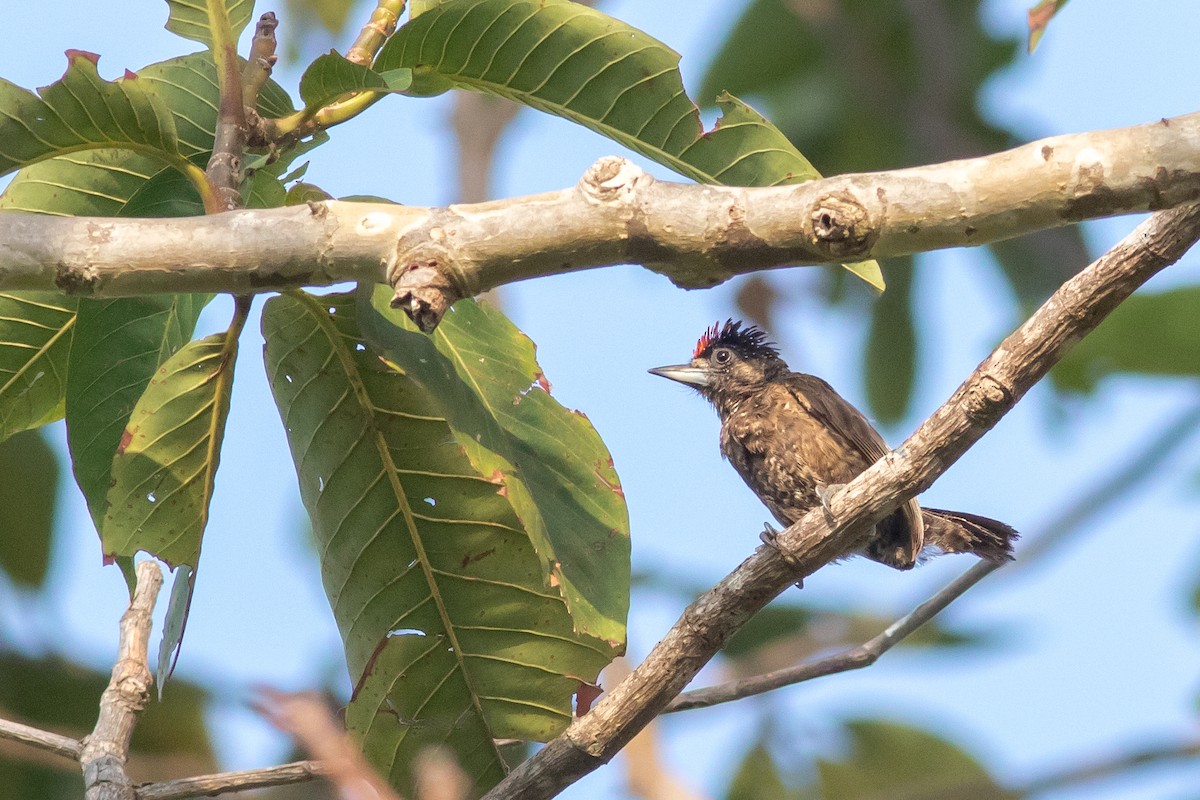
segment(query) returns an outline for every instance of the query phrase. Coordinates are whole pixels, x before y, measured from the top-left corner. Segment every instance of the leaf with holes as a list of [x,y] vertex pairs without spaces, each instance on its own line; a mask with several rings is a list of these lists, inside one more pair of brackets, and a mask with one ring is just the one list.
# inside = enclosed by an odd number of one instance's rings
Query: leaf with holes
[[[213,26],[220,23],[213,16],[221,13],[227,18],[232,40],[236,40],[252,17],[254,4],[253,0],[166,0],[169,7],[169,17],[165,27],[170,31],[184,38],[199,42],[211,48],[214,40]],[[220,8],[218,4],[223,4],[224,8]]]
[[113,459],[102,532],[105,556],[131,556],[143,550],[175,567],[180,565],[197,566],[228,412],[240,325],[228,331],[190,342],[163,363],[137,401]]
[[[622,645],[582,634],[514,506],[514,486],[502,472],[481,473],[470,456],[491,442],[467,440],[448,417],[464,413],[455,406],[486,402],[429,339],[415,334],[426,345],[417,356],[430,362],[422,380],[382,361],[364,341],[361,314],[375,314],[368,301],[359,306],[353,295],[314,296],[298,293],[270,299],[262,313],[268,376],[289,439],[304,501],[318,542],[324,585],[345,643],[347,661],[357,690],[346,717],[380,767],[405,791],[410,791],[408,767],[422,746],[447,740],[481,791],[504,773],[495,739],[547,740],[571,721],[571,697],[582,682],[591,682]],[[620,528],[590,565],[628,574],[628,539]],[[617,498],[604,475],[595,476],[595,493]]]
[[[704,131],[698,109],[685,93],[679,68],[679,54],[645,33],[598,11],[567,0],[451,0],[427,6],[385,44],[374,64],[379,71],[406,67],[413,71],[412,95],[439,94],[451,88],[467,88],[503,96],[534,108],[572,120],[701,183],[741,186],[763,186],[798,183],[820,177],[818,172],[778,129],[740,100],[727,94],[717,100],[723,115],[712,130]],[[870,261],[845,266],[879,289],[884,284],[877,263]]]

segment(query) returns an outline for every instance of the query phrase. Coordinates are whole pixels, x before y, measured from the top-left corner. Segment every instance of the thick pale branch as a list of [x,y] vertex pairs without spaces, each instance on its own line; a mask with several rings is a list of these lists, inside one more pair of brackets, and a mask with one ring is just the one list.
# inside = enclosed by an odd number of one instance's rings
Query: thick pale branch
[[911,437],[832,497],[829,515],[818,507],[777,537],[781,552],[763,547],[685,610],[681,617],[633,674],[600,700],[587,715],[576,719],[566,731],[514,771],[486,796],[491,800],[548,798],[612,758],[639,730],[664,709],[746,620],[796,579],[861,546],[870,527],[906,499],[924,490],[994,425],[1071,347],[1139,286],[1184,253],[1200,236],[1200,207],[1192,206],[1154,215],[1110,251],[1061,287],[1028,321],[1006,339]]
[[109,684],[101,696],[99,715],[94,731],[85,738],[79,757],[88,800],[134,800],[134,790],[125,769],[131,739],[138,716],[148,702],[152,676],[147,662],[148,644],[152,623],[152,613],[162,582],[161,570],[155,561],[143,561],[136,566],[137,585],[133,600],[121,620],[118,653]]
[[390,282],[397,290],[397,305],[434,324],[451,301],[517,280],[621,263],[643,263],[684,287],[712,286],[738,274],[787,265],[831,263],[990,242],[1091,218],[1174,207],[1200,197],[1200,117],[1200,113],[1134,127],[1050,138],[991,156],[890,172],[839,176],[794,186],[747,188],[689,185],[656,181],[622,158],[602,158],[573,189],[500,201],[435,208],[331,202],[288,208],[234,212],[211,219],[69,219],[0,212],[0,290],[51,289],[101,296],[197,291],[247,293],[353,280]]

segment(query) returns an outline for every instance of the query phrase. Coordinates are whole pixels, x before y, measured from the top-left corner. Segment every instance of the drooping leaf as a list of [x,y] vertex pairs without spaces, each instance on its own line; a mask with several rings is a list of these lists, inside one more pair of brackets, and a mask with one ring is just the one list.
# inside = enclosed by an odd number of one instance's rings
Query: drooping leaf
[[114,82],[102,80],[97,71],[98,56],[80,51],[69,51],[67,70],[59,81],[40,89],[38,96],[0,78],[0,174],[58,155],[96,148],[128,148],[177,165],[181,163],[174,120],[158,96],[133,74]]
[[[485,91],[574,121],[702,183],[744,186],[763,186],[804,182],[820,176],[806,158],[773,126],[743,102],[728,94],[717,99],[723,115],[712,130],[704,131],[696,105],[685,94],[679,69],[679,54],[646,33],[591,8],[564,0],[449,0],[426,8],[388,40],[375,62],[376,70],[413,69],[412,94],[435,95],[454,87]],[[871,262],[847,266],[873,285],[882,286],[877,267]]]
[[442,398],[444,413],[477,472],[498,481],[549,573],[548,578],[566,600],[576,628],[597,638],[622,643],[628,604],[629,568],[628,521],[624,498],[607,449],[586,417],[565,410],[549,393],[549,385],[536,362],[534,346],[499,310],[485,303],[458,303],[442,323],[447,327],[431,337],[421,333],[403,314],[391,308],[388,287],[378,284],[369,295],[371,313],[360,309],[360,324],[373,348],[395,366]]
[[[227,19],[234,42],[253,16],[254,0],[167,0],[169,14],[166,29],[184,38],[199,42],[211,48],[213,44],[214,36],[213,28],[214,24],[213,14],[223,12]],[[223,10],[218,4],[223,4]]]
[[0,443],[0,528],[0,567],[16,585],[34,589],[40,588],[46,576],[49,563],[56,510],[59,466],[56,456],[38,431],[24,431]]
[[103,530],[108,492],[111,485],[113,460],[135,405],[158,368],[188,342],[209,295],[182,295],[81,301],[69,366],[71,377],[67,387],[66,408],[68,438],[76,480],[82,490],[98,532]]
[[186,565],[181,565],[175,569],[167,610],[164,616],[163,627],[158,653],[155,681],[158,691],[159,701],[163,698],[164,687],[171,676],[178,658],[194,592],[196,571]]
[[106,556],[133,556],[142,550],[173,566],[185,565],[196,568],[212,493],[229,406],[240,325],[229,331],[187,343],[161,365],[138,399],[111,462],[111,475],[101,536]]
[[[514,494],[523,487],[501,468],[481,474],[469,454],[482,458],[487,441],[467,440],[453,424],[463,405],[483,406],[487,396],[460,375],[453,360],[419,333],[403,344],[418,347],[428,369],[415,375],[380,359],[364,341],[362,314],[376,314],[367,300],[357,303],[353,295],[312,296],[300,293],[271,299],[263,311],[267,371],[297,466],[302,496],[318,540],[324,584],[345,643],[351,677],[358,689],[346,717],[379,767],[407,791],[407,767],[422,746],[454,732],[449,741],[481,790],[503,773],[494,738],[546,740],[570,722],[570,699],[581,681],[592,681],[620,646],[578,633],[563,597],[514,506]],[[604,563],[617,575],[627,568],[628,540],[618,526],[604,550],[590,557],[594,567]],[[606,464],[587,463],[603,493],[614,497]],[[544,509],[553,525],[570,525],[570,517]],[[514,347],[512,330],[494,346]],[[592,513],[603,514],[604,498],[599,493]],[[486,349],[469,357],[487,360],[493,354]],[[406,331],[398,330],[383,341],[397,342]],[[497,330],[481,311],[474,319]],[[518,394],[506,402],[536,402]],[[504,362],[484,367],[503,374]]]
[[1040,42],[1049,23],[1060,10],[1067,4],[1068,0],[1039,0],[1039,2],[1028,10],[1028,26],[1029,30],[1028,45],[1028,52],[1032,54]]
[[1196,321],[1200,306],[1200,287],[1189,286],[1154,294],[1135,294],[1123,303],[1090,334],[1074,346],[1050,373],[1056,385],[1070,391],[1090,393],[1104,376],[1116,373],[1168,376],[1200,376],[1200,324]]
[[299,89],[306,111],[311,113],[347,95],[361,91],[384,92],[400,92],[408,89],[412,82],[412,74],[410,69],[397,69],[379,73],[368,67],[351,62],[335,51],[318,56],[307,68],[301,78]]
[[725,795],[726,800],[798,800],[801,796],[800,792],[787,785],[783,778],[779,766],[766,745],[766,736],[757,741],[746,753],[736,770],[728,790]]
[[849,754],[842,760],[820,760],[818,764],[822,797],[843,800],[866,800],[881,797],[969,797],[973,800],[1010,800],[1012,795],[999,786],[979,761],[951,742],[925,731],[902,724],[872,720],[858,720],[847,723],[846,731],[850,739]]

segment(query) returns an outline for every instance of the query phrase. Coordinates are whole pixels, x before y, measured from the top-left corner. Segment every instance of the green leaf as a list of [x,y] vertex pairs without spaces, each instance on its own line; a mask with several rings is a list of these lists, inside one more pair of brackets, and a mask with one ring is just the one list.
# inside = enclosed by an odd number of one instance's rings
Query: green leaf
[[973,800],[1006,800],[1013,796],[1001,788],[976,759],[952,743],[925,731],[902,724],[870,720],[849,721],[846,727],[850,740],[849,755],[840,761],[822,759],[818,763],[822,797],[846,800],[917,797],[969,797]]
[[[345,643],[351,677],[358,688],[347,717],[380,767],[407,792],[407,766],[422,746],[453,730],[451,741],[479,790],[494,782],[502,769],[494,738],[546,740],[564,728],[571,719],[571,698],[581,681],[591,681],[622,645],[579,634],[561,592],[548,577],[545,559],[514,508],[521,486],[511,466],[481,473],[476,460],[500,464],[504,455],[483,453],[490,441],[470,439],[454,426],[468,411],[484,425],[487,394],[458,372],[457,356],[444,354],[440,347],[458,347],[457,355],[503,381],[511,360],[467,337],[452,344],[396,329],[382,339],[403,353],[404,368],[385,363],[365,344],[362,315],[376,316],[369,304],[350,295],[314,296],[298,293],[270,299],[263,312],[267,371],[297,466],[301,492],[318,540],[324,584]],[[628,540],[621,511],[602,550],[588,557],[592,568],[612,571],[595,579],[615,585],[628,579]],[[583,469],[597,469],[589,511],[599,524],[610,525],[611,468],[580,454]],[[467,319],[479,335],[497,337],[492,347],[521,354],[529,347],[507,323],[499,325],[480,309]],[[587,442],[577,429],[572,440],[561,440],[565,424],[547,418],[548,430],[524,432],[562,447],[568,441]],[[526,393],[507,396],[506,403],[545,408],[524,377]],[[542,514],[555,526],[571,524],[576,518],[546,508]],[[587,499],[564,487],[564,507]],[[421,370],[408,375],[407,364],[422,360]],[[588,569],[586,565],[550,565],[555,569]],[[609,620],[609,628],[623,631],[622,620]]]
[[0,566],[17,585],[37,590],[45,580],[50,556],[58,487],[59,465],[55,454],[38,431],[24,431],[0,443],[0,525]]
[[1051,372],[1055,384],[1064,390],[1090,393],[1104,376],[1116,373],[1185,377],[1200,376],[1200,326],[1197,322],[1197,314],[1200,309],[1200,286],[1190,286],[1154,294],[1135,294],[1123,303],[1090,334],[1078,343]]
[[175,569],[167,611],[164,616],[163,629],[159,647],[155,682],[158,688],[158,697],[161,702],[166,683],[171,676],[178,658],[194,592],[196,570],[185,565],[181,565]]
[[865,371],[868,403],[875,418],[881,423],[892,424],[901,420],[907,412],[914,392],[916,375],[917,343],[912,314],[912,287],[914,263],[911,256],[889,260],[890,289],[874,303],[865,355],[866,360]]
[[39,90],[40,97],[0,78],[0,174],[55,156],[88,149],[125,147],[177,165],[181,163],[174,120],[157,95],[132,73],[115,82],[103,81],[97,71],[98,56],[80,51],[68,51],[68,70],[60,80]]
[[800,797],[800,793],[787,785],[782,776],[778,765],[768,749],[763,737],[759,739],[747,752],[742,761],[738,766],[728,790],[725,795],[726,800],[787,800]]
[[252,0],[167,0],[169,14],[166,29],[184,38],[199,42],[210,48],[213,44],[213,15],[221,13],[220,7],[209,8],[223,2],[232,37],[235,41],[252,17],[254,4]]
[[408,69],[397,69],[379,73],[368,67],[351,62],[335,51],[317,57],[305,71],[300,81],[299,91],[307,112],[314,113],[319,109],[349,94],[365,91],[380,92],[401,92],[407,90],[412,82],[412,72]]
[[188,343],[161,365],[135,405],[112,462],[102,535],[105,557],[131,556],[143,550],[173,566],[197,566],[219,459],[232,386],[239,325],[229,331]]
[[497,309],[485,303],[457,303],[432,338],[420,332],[406,316],[391,308],[388,286],[375,285],[369,298],[371,313],[360,309],[360,324],[373,348],[397,368],[438,395],[446,416],[477,472],[499,483],[548,571],[548,579],[563,595],[577,630],[623,647],[630,580],[628,519],[622,491],[608,451],[593,427],[582,414],[569,412],[550,396],[549,385],[536,362],[534,345]]
[[189,341],[199,314],[211,295],[182,295],[81,301],[69,365],[70,375],[66,398],[67,433],[76,480],[84,495],[99,533],[103,531],[107,495],[112,482],[113,459],[135,406],[157,369]]
[[24,430],[50,423],[62,417],[67,364],[75,318],[75,300],[56,293],[44,292],[0,293],[0,441]]
[[[612,139],[653,160],[702,183],[742,186],[762,186],[799,183],[820,175],[786,137],[754,110],[729,94],[717,99],[723,115],[712,130],[704,131],[696,105],[685,94],[679,69],[679,54],[646,33],[595,10],[567,0],[449,0],[429,8],[402,27],[384,46],[375,62],[376,70],[407,68],[413,70],[412,94],[431,95],[456,87],[493,93],[571,120]],[[851,270],[878,287],[882,285],[877,266],[867,261]]]

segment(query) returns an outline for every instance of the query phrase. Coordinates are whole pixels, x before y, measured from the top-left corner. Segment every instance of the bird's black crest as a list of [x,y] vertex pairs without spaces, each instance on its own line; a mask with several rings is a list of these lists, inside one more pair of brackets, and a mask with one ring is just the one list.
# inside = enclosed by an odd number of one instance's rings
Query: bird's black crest
[[722,327],[719,322],[708,328],[698,341],[693,354],[693,358],[703,358],[716,346],[731,347],[747,357],[779,357],[779,351],[772,342],[768,341],[767,334],[756,326],[751,325],[743,328],[743,321],[728,319]]

